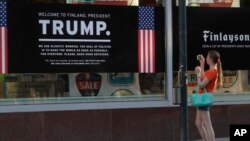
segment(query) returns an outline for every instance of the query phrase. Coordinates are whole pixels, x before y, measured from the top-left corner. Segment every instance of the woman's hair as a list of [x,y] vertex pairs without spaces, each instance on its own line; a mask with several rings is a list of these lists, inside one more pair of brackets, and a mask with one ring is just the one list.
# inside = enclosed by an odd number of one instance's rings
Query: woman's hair
[[208,52],[209,57],[211,58],[214,64],[217,64],[218,78],[217,84],[217,88],[222,87],[223,85],[223,79],[222,64],[220,59],[220,55],[219,52],[215,50],[212,50]]

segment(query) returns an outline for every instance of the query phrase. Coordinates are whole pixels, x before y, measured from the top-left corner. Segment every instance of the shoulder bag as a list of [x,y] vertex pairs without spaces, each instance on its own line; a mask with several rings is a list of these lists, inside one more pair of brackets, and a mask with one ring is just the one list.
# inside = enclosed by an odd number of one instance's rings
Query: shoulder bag
[[202,88],[204,89],[204,93],[200,94],[199,95],[198,90],[199,86],[197,86],[197,88],[196,93],[191,95],[190,99],[192,106],[199,107],[209,106],[213,104],[213,94],[209,92],[207,92],[206,88]]

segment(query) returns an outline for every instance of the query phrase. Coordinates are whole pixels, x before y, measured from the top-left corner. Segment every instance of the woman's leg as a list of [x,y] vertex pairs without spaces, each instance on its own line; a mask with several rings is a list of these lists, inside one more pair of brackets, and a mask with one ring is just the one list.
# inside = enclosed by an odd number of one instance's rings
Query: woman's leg
[[198,129],[199,132],[201,136],[203,141],[207,141],[207,135],[206,130],[203,125],[202,120],[202,119],[201,115],[200,110],[197,109],[196,119],[195,124]]
[[208,141],[215,141],[215,136],[211,121],[210,115],[209,111],[200,111],[201,119],[206,131],[207,135],[207,137]]

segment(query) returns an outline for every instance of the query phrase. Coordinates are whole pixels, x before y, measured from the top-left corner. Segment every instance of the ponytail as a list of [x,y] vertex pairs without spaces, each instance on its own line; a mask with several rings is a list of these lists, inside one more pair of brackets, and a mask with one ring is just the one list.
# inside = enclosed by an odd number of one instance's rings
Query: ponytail
[[218,51],[214,50],[210,50],[208,53],[210,58],[211,58],[214,64],[216,64],[217,68],[218,76],[217,84],[217,88],[222,88],[223,86],[223,79],[222,64],[220,59],[220,55]]
[[223,86],[223,77],[222,64],[219,58],[217,61],[217,67],[218,75],[217,88],[222,88]]

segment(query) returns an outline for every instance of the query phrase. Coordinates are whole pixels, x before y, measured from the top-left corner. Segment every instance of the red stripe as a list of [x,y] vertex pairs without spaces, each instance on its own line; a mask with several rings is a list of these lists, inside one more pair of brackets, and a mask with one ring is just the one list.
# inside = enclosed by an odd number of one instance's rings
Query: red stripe
[[138,30],[138,72],[139,72],[143,71],[141,69],[141,44],[140,39],[141,35],[140,34],[140,30]]
[[140,56],[139,61],[139,65],[138,63],[140,70],[139,68],[140,71],[138,72],[143,73],[144,71],[144,39],[143,41],[144,34],[143,30],[139,30],[139,46],[140,44],[139,49],[139,55],[140,53],[139,58]]
[[[143,73],[154,73],[155,71],[155,36],[155,31],[153,30],[139,30],[138,33],[138,72]],[[151,31],[152,35],[150,37],[150,33]],[[141,57],[143,57],[143,58],[141,61]],[[146,32],[147,34],[147,39],[146,36]],[[143,49],[143,51],[140,50]],[[142,36],[142,40],[141,38]],[[143,65],[143,69],[142,67]]]
[[144,45],[145,43],[144,47],[144,51],[145,49],[144,54],[144,72],[147,72],[147,52],[146,54],[147,46],[148,42],[147,41],[146,34],[147,36],[147,32],[145,29],[144,32],[145,35],[143,41],[144,39]]
[[150,64],[151,60],[150,62],[151,57],[150,52],[151,43],[150,40],[151,42],[150,38],[151,38],[150,34],[150,30],[145,31],[148,33],[148,41],[147,39],[148,43],[147,50],[148,50],[147,59],[148,66],[147,71],[148,69],[147,73],[150,72],[150,67],[151,65]]
[[154,34],[153,30],[149,31],[151,32],[151,54],[150,52],[151,58],[150,57],[151,61],[150,65],[151,63],[151,68],[150,72],[153,73],[154,71],[154,67],[153,69],[154,65],[154,44],[153,37],[154,39]]
[[8,73],[8,37],[7,39],[8,36],[8,32],[6,27],[5,29],[5,73]]
[[[8,69],[7,63],[8,65],[8,57],[7,53],[8,55],[7,44],[7,28],[5,27],[1,27],[0,30],[0,55],[1,53],[0,62],[0,72],[1,74],[6,73],[8,72],[7,67]],[[6,55],[4,56],[2,55],[3,51],[2,53],[3,48],[5,50],[4,54]],[[2,33],[4,29],[4,36],[2,36]],[[2,46],[3,40],[4,37],[4,43]],[[3,60],[5,60],[4,64],[3,65]],[[5,65],[4,67],[2,66]]]
[[0,57],[1,55],[0,60],[0,74],[4,73],[2,71],[2,56],[3,58],[2,53],[2,28],[4,27],[1,27],[0,30]]
[[152,61],[151,58],[152,60],[152,40],[151,42],[152,38],[151,30],[149,30],[150,37],[149,40],[150,41],[149,46],[149,72],[151,73],[152,72],[151,67],[152,69],[152,63],[151,65]]
[[143,73],[145,68],[144,69],[145,65],[144,62],[145,58],[144,60],[145,56],[144,54],[145,50],[145,47],[144,49],[145,44],[144,40],[145,36],[145,34],[143,30],[141,30],[141,44],[142,42],[141,47],[141,56],[142,54],[141,58],[142,56],[141,68],[142,66],[141,70],[142,68],[141,72]]
[[144,64],[143,62],[144,66],[143,71],[145,74],[146,70],[146,43],[147,45],[146,38],[146,33],[144,29],[143,32],[144,33],[143,40],[143,44],[144,42],[143,50],[144,48],[143,57],[144,57],[143,60]]
[[153,31],[152,35],[153,33],[152,38],[152,40],[153,44],[152,42],[153,48],[153,54],[152,59],[153,57],[153,73],[157,72],[156,71],[156,67],[155,62],[156,64],[155,55],[155,32],[153,29],[152,33]]

